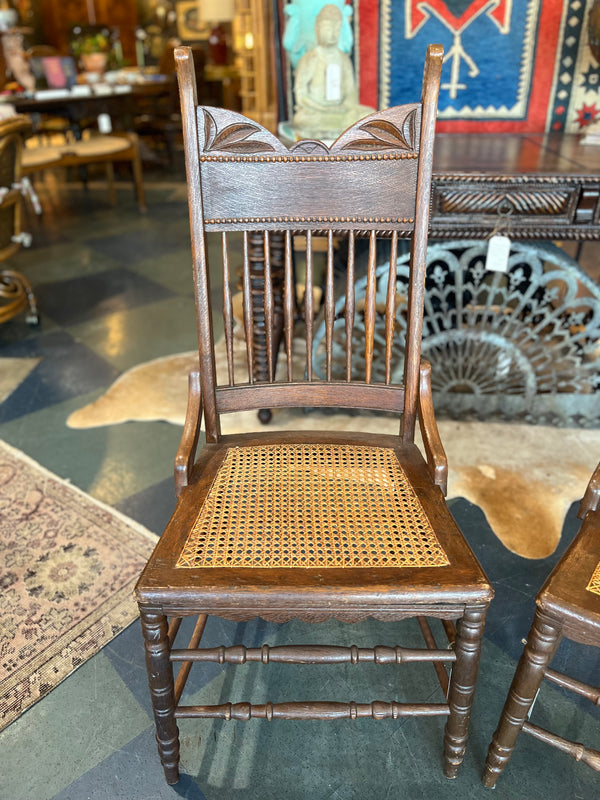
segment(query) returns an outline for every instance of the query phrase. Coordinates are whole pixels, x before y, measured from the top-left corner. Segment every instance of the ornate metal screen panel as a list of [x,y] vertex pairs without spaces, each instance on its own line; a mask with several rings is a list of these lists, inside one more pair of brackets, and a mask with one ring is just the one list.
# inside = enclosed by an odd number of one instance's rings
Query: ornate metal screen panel
[[[512,243],[507,273],[486,271],[487,241],[456,241],[429,245],[422,355],[431,362],[435,410],[454,416],[487,418],[495,415],[537,423],[600,426],[600,289],[561,248],[545,243]],[[394,382],[402,382],[408,279],[408,254],[398,259],[396,285],[396,350]],[[336,307],[334,377],[345,379],[345,303],[342,286]],[[384,381],[385,329],[383,313],[376,320],[374,371],[373,381]],[[325,326],[320,324],[315,335],[313,354],[318,376],[325,376],[323,361]],[[357,314],[353,360],[360,375],[365,320]],[[389,264],[382,264],[377,271],[377,306],[385,309]],[[363,290],[365,277],[357,280]]]

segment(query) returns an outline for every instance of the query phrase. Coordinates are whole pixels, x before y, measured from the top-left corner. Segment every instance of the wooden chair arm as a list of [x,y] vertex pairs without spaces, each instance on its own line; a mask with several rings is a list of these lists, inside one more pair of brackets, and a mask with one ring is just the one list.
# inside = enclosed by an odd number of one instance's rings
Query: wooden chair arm
[[188,485],[192,469],[195,461],[196,451],[200,430],[200,425],[202,417],[202,396],[199,372],[193,371],[189,374],[188,383],[188,401],[183,432],[175,460],[174,478],[175,482],[175,493],[178,497],[183,488]]
[[597,511],[600,507],[600,462],[596,468],[589,482],[584,495],[581,501],[578,513],[578,517],[583,519],[589,511]]
[[439,435],[433,407],[431,380],[431,366],[429,362],[422,361],[420,367],[420,375],[418,405],[418,418],[430,473],[435,484],[439,486],[445,496],[447,492],[448,468],[447,458]]

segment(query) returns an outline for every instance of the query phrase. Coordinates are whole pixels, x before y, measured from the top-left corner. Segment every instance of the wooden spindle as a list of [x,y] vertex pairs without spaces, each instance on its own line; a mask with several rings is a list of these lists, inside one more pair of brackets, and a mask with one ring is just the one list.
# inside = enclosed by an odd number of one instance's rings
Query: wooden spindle
[[375,324],[376,274],[376,232],[371,230],[370,237],[367,282],[365,300],[365,383],[371,383],[375,330]]
[[314,317],[313,308],[313,264],[312,241],[312,231],[308,230],[306,234],[306,264],[305,295],[304,299],[305,311],[306,347],[307,357],[307,377],[308,381],[312,381],[312,360],[313,326]]
[[168,627],[168,636],[171,648],[172,647],[182,622],[182,617],[174,617],[170,619]]
[[331,381],[332,375],[332,350],[335,300],[334,295],[334,264],[333,241],[333,231],[329,229],[328,233],[327,256],[326,281],[325,294],[325,315],[326,337],[326,373],[327,381]]
[[346,354],[346,379],[349,383],[352,378],[352,338],[354,325],[355,311],[355,274],[354,270],[355,262],[355,234],[354,230],[350,230],[348,236],[348,253],[347,266],[346,289],[345,312]]
[[371,703],[339,702],[299,702],[252,704],[247,702],[225,703],[220,705],[182,706],[178,707],[175,713],[175,718],[216,718],[226,720],[246,721],[257,718],[269,721],[276,719],[303,720],[327,720],[369,718],[376,720],[395,719],[410,716],[432,716],[449,715],[448,704],[408,704],[393,702],[375,701]]
[[526,721],[523,725],[522,730],[535,738],[548,744],[556,748],[569,755],[577,761],[580,761],[596,771],[600,771],[600,751],[587,748],[582,744],[573,742]]
[[300,664],[334,664],[343,663],[356,664],[364,662],[374,663],[378,665],[430,662],[452,662],[457,659],[453,651],[437,649],[427,643],[430,649],[394,647],[378,645],[373,648],[361,648],[356,646],[296,645],[271,646],[266,644],[261,647],[247,647],[243,645],[223,646],[199,650],[185,649],[173,649],[170,655],[171,661],[209,662],[223,664],[244,664],[249,662]]
[[253,369],[253,321],[252,296],[250,274],[249,249],[249,235],[247,231],[243,231],[243,311],[249,380],[251,384],[254,382]]
[[600,688],[592,686],[569,676],[563,674],[551,669],[546,669],[544,675],[546,679],[587,699],[595,705],[600,706]]
[[[436,641],[428,621],[426,617],[420,616],[416,618],[427,646],[432,652],[438,652]],[[448,675],[442,663],[435,661],[433,663],[440,685],[445,696],[447,697],[449,684],[449,680]]]
[[229,384],[234,386],[233,338],[233,317],[231,291],[229,280],[229,265],[227,241],[227,234],[223,231],[222,236],[223,285],[223,314],[227,356]]
[[449,645],[453,646],[456,638],[456,627],[453,621],[451,620],[442,619],[441,621],[447,637]]
[[289,382],[293,382],[293,340],[294,318],[294,301],[295,291],[293,271],[292,252],[292,236],[291,231],[287,230],[285,235],[284,292],[284,330],[287,364],[287,378]]
[[[176,679],[174,683],[174,691],[175,703],[178,703],[184,689],[192,664],[191,660],[182,663]],[[199,615],[194,628],[188,647],[191,649],[196,648],[200,642],[208,619],[207,615]]]
[[273,294],[271,271],[270,240],[269,231],[265,230],[264,235],[264,306],[267,360],[267,370],[269,383],[273,383],[273,351],[274,347],[273,343],[274,327]]
[[385,373],[385,382],[388,386],[391,382],[393,341],[395,322],[396,273],[397,263],[397,255],[398,235],[396,230],[392,233],[390,260],[390,266],[388,276],[388,286],[386,302],[385,322],[386,340]]

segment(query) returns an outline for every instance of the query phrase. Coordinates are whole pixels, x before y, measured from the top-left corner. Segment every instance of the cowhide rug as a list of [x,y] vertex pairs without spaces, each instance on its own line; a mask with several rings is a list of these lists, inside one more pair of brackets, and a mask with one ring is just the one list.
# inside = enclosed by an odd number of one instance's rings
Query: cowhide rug
[[[525,425],[514,423],[439,420],[439,430],[450,463],[448,498],[462,496],[482,509],[496,534],[507,548],[526,558],[543,558],[553,552],[559,540],[565,514],[571,504],[582,496],[589,477],[600,458],[600,431]],[[195,351],[156,359],[132,368],[117,379],[100,398],[70,415],[66,424],[73,428],[88,428],[125,422],[162,420],[183,426],[187,399],[187,375],[198,363]],[[397,420],[374,415],[362,416],[341,413],[306,412],[296,409],[276,409],[269,427],[273,430],[315,429],[393,432],[397,429]],[[256,429],[260,424],[254,411],[225,415],[222,419],[223,433],[233,433]],[[242,381],[247,373],[244,350],[240,346],[236,351],[236,379]],[[219,342],[217,362],[221,370],[226,364],[224,342]],[[300,352],[305,343],[299,341],[295,343]]]

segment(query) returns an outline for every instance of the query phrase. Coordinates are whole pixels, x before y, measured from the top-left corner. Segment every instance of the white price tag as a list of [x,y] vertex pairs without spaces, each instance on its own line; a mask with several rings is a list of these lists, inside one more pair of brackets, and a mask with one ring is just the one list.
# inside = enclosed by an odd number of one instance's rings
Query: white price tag
[[508,269],[508,264],[510,252],[511,241],[509,237],[504,235],[495,234],[488,240],[488,248],[485,269],[491,271],[506,273]]
[[327,66],[325,80],[325,96],[327,101],[338,102],[341,100],[341,69],[338,64],[332,63]]
[[106,113],[99,114],[97,120],[99,133],[108,134],[112,132],[112,123],[110,115]]

